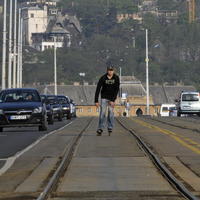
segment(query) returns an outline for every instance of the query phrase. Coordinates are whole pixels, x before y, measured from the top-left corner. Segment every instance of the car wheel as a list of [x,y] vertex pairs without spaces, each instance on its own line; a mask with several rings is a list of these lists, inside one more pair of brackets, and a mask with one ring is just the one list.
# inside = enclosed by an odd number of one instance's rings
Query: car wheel
[[197,117],[200,117],[200,113],[196,114],[199,116]]
[[181,117],[181,113],[179,111],[177,114],[178,117]]
[[3,127],[0,127],[0,132],[3,132]]
[[42,122],[42,123],[39,127],[39,131],[46,131],[48,127],[47,125],[47,121],[46,116],[45,118]]
[[67,119],[71,119],[72,117],[70,112],[68,115],[67,113]]
[[54,123],[54,118],[52,114],[48,122],[48,124],[53,125]]
[[63,121],[63,119],[62,114],[59,114],[58,121]]

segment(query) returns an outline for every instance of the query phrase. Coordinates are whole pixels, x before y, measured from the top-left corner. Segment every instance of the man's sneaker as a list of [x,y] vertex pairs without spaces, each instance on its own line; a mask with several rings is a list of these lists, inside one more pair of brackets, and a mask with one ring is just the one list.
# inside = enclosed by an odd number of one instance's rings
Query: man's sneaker
[[103,131],[102,129],[98,129],[97,132],[97,136],[101,136],[101,135]]

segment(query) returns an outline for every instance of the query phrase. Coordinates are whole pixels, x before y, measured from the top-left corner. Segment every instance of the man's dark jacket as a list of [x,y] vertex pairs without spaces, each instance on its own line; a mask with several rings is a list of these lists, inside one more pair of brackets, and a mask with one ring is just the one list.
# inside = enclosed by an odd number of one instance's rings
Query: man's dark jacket
[[111,79],[108,78],[107,73],[101,77],[98,82],[95,94],[95,103],[99,102],[98,101],[100,90],[101,92],[101,98],[109,100],[113,102],[116,100],[119,89],[120,83],[119,78],[115,73]]

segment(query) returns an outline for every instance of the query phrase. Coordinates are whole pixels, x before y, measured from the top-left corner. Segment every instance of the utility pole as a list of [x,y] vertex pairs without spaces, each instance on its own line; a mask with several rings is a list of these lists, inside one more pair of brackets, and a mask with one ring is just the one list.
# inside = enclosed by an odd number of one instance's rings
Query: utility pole
[[19,9],[18,24],[18,45],[17,56],[18,54],[17,59],[17,88],[21,87],[20,86],[20,63],[21,57],[20,59],[21,54],[20,49],[21,51],[20,45],[21,41],[20,43],[21,37],[21,9]]
[[16,61],[17,61],[16,57],[17,59],[16,54],[16,45],[17,29],[17,0],[15,0],[14,13],[14,47],[13,52],[14,50],[13,55],[14,53],[13,66],[13,88],[16,88],[16,63],[17,65]]
[[10,0],[10,13],[9,28],[9,53],[8,68],[8,88],[11,88],[12,86],[12,82],[11,84],[12,78],[12,4],[13,0]]
[[56,38],[54,35],[54,94],[57,95],[57,51],[56,42]]
[[22,89],[22,83],[23,79],[22,75],[23,77],[23,55],[22,57],[23,49],[23,19],[21,16],[20,24],[21,22],[20,29],[21,27],[20,36],[20,86]]
[[120,66],[119,70],[120,68],[120,91],[119,89],[120,101],[121,101],[122,94],[121,87],[121,80],[122,72],[122,68]]
[[149,54],[148,50],[149,52],[148,47],[148,31],[146,28],[146,61],[145,59],[146,63],[146,102],[147,106],[146,104],[147,111],[147,115],[151,114],[150,113],[149,104],[149,55],[147,54]]
[[7,0],[4,0],[4,15],[3,30],[3,42],[2,57],[2,89],[5,89],[6,87],[6,35],[7,34],[6,30],[7,32],[6,27],[6,22],[7,6]]

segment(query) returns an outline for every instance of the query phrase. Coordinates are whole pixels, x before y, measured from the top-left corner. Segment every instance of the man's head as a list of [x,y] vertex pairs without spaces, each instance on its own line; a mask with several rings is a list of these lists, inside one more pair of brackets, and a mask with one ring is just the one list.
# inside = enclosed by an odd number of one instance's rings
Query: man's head
[[111,65],[107,67],[107,73],[109,76],[113,76],[114,72],[114,67],[115,66]]

